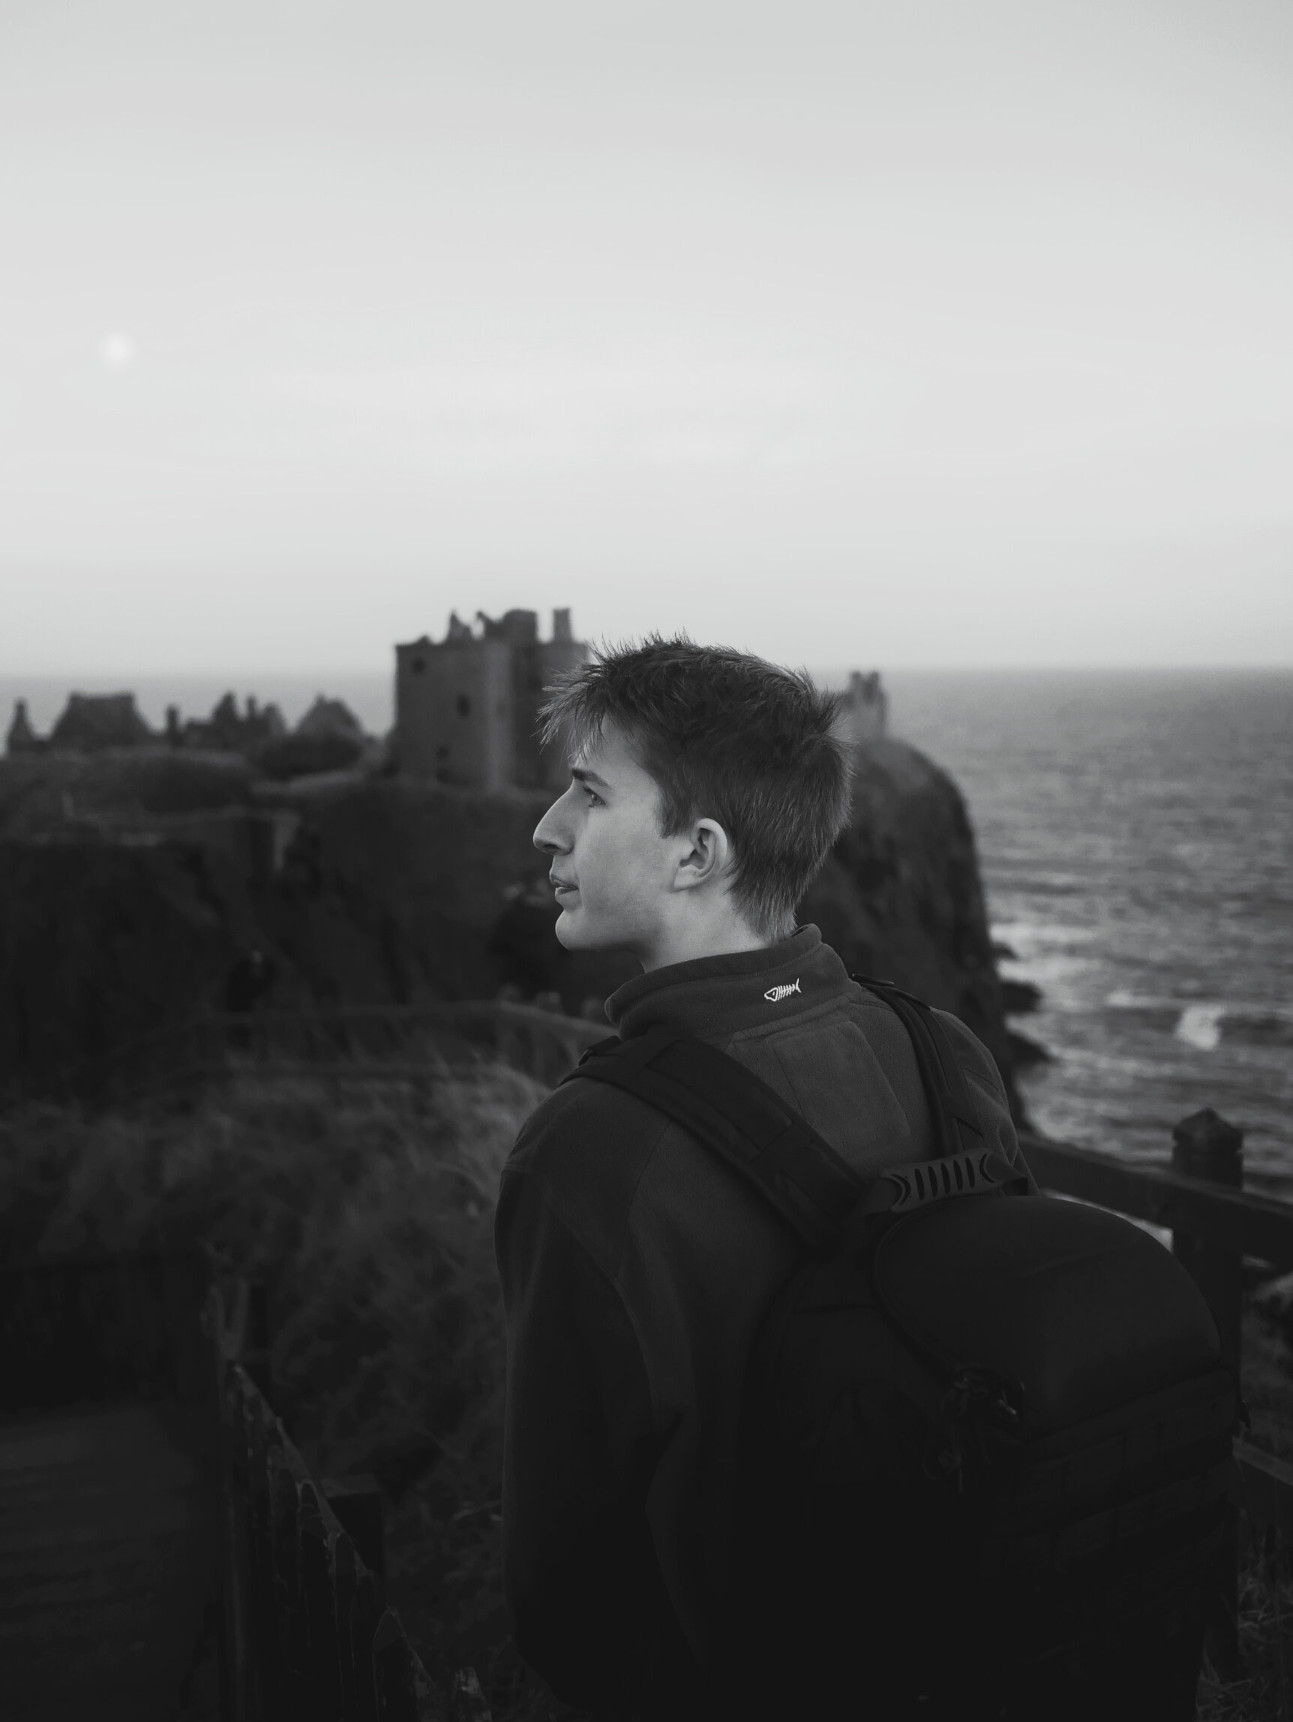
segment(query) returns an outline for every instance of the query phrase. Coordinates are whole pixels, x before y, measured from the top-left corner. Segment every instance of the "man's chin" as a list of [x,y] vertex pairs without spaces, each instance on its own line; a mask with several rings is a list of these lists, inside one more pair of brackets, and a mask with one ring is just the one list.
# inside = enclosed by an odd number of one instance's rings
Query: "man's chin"
[[587,948],[583,939],[577,916],[573,915],[569,909],[563,909],[555,924],[555,933],[558,941],[564,948],[571,950]]
[[595,927],[590,927],[577,907],[574,911],[566,907],[555,922],[555,932],[558,942],[566,949],[572,951],[617,951],[625,948],[624,943],[597,933]]

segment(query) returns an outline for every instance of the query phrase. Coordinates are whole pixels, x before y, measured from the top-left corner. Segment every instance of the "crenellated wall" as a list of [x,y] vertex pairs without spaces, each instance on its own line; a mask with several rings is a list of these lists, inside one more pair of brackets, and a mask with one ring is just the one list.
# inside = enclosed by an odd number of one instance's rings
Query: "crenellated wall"
[[512,610],[497,621],[479,614],[477,632],[452,615],[445,638],[435,643],[428,637],[396,646],[395,751],[400,770],[404,775],[460,787],[486,790],[555,787],[564,779],[565,761],[541,746],[537,735],[538,713],[544,690],[559,673],[586,660],[588,647],[573,638],[568,610],[555,611],[552,640],[540,641],[535,612]]

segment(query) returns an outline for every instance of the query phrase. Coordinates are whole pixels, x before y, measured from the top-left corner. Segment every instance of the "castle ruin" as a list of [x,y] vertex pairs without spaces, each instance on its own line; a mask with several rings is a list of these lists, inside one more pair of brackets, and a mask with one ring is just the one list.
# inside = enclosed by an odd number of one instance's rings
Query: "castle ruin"
[[177,705],[167,705],[164,731],[155,733],[139,713],[132,693],[97,695],[72,693],[48,737],[35,733],[25,699],[17,698],[6,738],[7,754],[76,753],[160,747],[237,753],[260,760],[273,745],[297,738],[314,744],[326,739],[345,740],[359,753],[368,740],[359,721],[340,700],[319,696],[290,733],[278,707],[272,703],[261,705],[254,696],[247,697],[245,711],[240,710],[234,693],[223,694],[207,719],[184,719]]
[[30,722],[26,699],[16,698],[12,719],[6,734],[6,752],[11,756],[56,751],[95,751],[112,748],[142,746],[156,739],[136,708],[133,694],[87,695],[72,692],[49,737],[39,736]]
[[445,639],[435,643],[428,637],[396,646],[395,748],[400,770],[407,775],[472,789],[555,788],[565,785],[567,763],[557,750],[542,748],[536,732],[544,688],[563,672],[588,660],[588,646],[573,638],[569,609],[554,610],[551,640],[540,641],[536,612],[516,609],[496,621],[478,612],[476,629],[451,614]]
[[863,743],[883,738],[886,734],[888,701],[878,670],[865,674],[854,670],[850,676],[849,686],[842,696],[840,726],[841,732],[849,742]]
[[6,750],[9,755],[34,753],[42,750],[46,743],[36,733],[31,724],[25,699],[19,698],[15,702],[14,712],[6,737]]

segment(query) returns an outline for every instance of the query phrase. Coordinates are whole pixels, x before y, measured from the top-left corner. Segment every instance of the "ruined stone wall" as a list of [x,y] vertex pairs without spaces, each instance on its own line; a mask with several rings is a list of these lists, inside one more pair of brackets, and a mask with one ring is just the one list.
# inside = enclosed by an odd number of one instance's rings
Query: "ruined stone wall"
[[513,760],[512,652],[504,640],[451,639],[437,645],[425,639],[397,647],[396,721],[400,769],[409,775],[467,787],[498,788],[512,782]]
[[480,616],[481,633],[474,634],[453,616],[446,640],[436,643],[427,638],[396,647],[396,751],[401,772],[412,777],[479,789],[555,787],[565,782],[566,764],[562,748],[542,749],[536,732],[544,688],[562,671],[585,660],[588,648],[572,639],[568,612],[555,612],[553,640],[539,641],[535,612],[510,611],[498,621]]
[[136,708],[134,694],[90,695],[72,693],[49,738],[49,746],[54,749],[92,750],[145,744],[153,739],[152,732]]
[[434,704],[432,695],[437,649],[426,635],[415,641],[396,645],[395,706],[395,731],[398,743],[400,768],[415,777],[433,777],[435,768],[435,742],[430,719]]
[[887,713],[888,701],[879,673],[874,671],[865,675],[854,670],[842,701],[841,720],[843,732],[850,741],[857,743],[873,742],[883,739],[887,732]]
[[568,763],[563,745],[542,746],[538,734],[538,710],[544,699],[544,691],[563,671],[576,667],[588,658],[588,649],[581,641],[556,639],[538,643],[517,656],[516,671],[515,738],[518,786],[541,788],[563,788],[568,780]]
[[481,690],[476,743],[481,761],[478,775],[459,780],[478,784],[488,790],[496,791],[512,785],[516,780],[514,735],[513,650],[507,644],[486,641],[480,648],[482,655],[479,676]]

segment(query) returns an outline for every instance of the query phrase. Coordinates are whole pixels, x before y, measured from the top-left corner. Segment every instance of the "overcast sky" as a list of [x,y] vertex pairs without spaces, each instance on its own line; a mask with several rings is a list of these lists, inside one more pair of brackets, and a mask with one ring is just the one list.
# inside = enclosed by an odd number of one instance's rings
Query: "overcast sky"
[[777,0],[454,0],[0,0],[0,672],[19,673],[385,669],[393,640],[442,632],[448,611],[572,605],[580,633],[611,636],[676,627],[811,665],[1293,664],[1293,7],[1285,0]]

